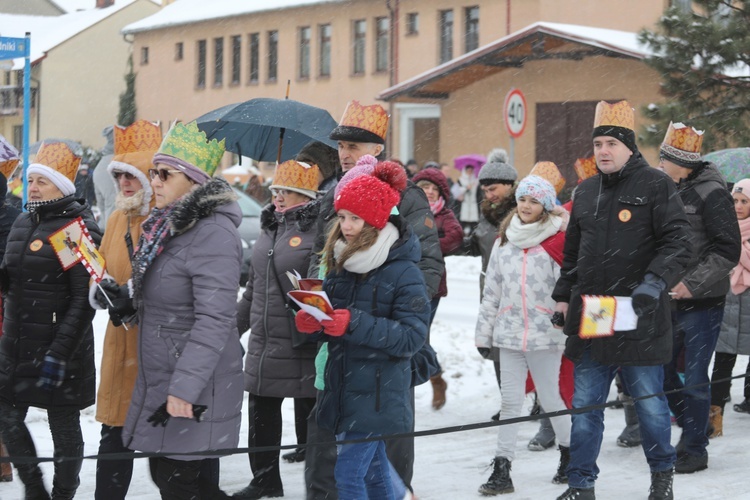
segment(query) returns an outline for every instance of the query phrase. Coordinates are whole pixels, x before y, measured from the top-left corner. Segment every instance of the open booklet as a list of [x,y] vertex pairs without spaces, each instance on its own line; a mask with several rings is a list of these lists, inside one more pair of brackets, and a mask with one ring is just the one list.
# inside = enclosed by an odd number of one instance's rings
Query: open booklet
[[333,307],[326,293],[322,289],[322,284],[323,280],[310,278],[303,278],[295,271],[292,273],[287,271],[286,273],[295,289],[291,291],[287,294],[298,306],[319,321],[324,320],[331,320],[329,314],[333,313]]
[[633,309],[631,297],[582,295],[583,303],[579,336],[584,339],[611,336],[616,331],[623,331],[636,330],[638,318]]

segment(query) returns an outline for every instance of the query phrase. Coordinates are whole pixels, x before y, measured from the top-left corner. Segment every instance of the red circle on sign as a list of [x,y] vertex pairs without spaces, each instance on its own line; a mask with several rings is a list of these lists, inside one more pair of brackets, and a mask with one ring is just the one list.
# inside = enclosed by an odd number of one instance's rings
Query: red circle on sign
[[526,127],[528,106],[524,94],[518,89],[511,89],[506,96],[504,104],[503,112],[506,129],[511,137],[518,138],[522,135]]

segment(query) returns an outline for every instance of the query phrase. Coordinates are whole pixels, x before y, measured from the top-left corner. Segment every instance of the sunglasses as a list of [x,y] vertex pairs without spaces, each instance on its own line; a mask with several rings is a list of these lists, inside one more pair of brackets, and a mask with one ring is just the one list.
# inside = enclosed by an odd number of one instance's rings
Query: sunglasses
[[127,180],[132,181],[136,177],[132,174],[127,172],[115,171],[113,174],[116,180],[119,180],[123,175]]
[[181,173],[181,170],[171,169],[148,169],[148,173],[151,180],[156,179],[157,175],[162,182],[166,182],[169,177],[172,173]]

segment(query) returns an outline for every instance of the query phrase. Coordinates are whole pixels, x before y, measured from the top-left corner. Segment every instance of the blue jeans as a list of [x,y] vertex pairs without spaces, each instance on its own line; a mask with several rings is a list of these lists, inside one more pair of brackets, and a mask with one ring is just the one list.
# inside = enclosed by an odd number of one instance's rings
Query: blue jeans
[[[405,496],[406,488],[387,458],[384,441],[372,441],[370,442],[338,445],[338,455],[334,471],[339,500],[400,500]],[[371,434],[356,432],[346,432],[336,435],[336,440],[357,439],[371,436]]]
[[[593,488],[599,472],[596,462],[601,446],[604,427],[604,409],[596,409],[578,414],[573,414],[570,444],[571,459],[567,472],[570,487],[586,489]],[[671,424],[669,408],[665,396],[660,396],[635,401],[635,407],[640,421],[641,443],[652,473],[672,469],[676,458],[674,448],[670,445],[671,433]],[[591,359],[590,349],[586,349],[580,361],[575,364],[573,408],[579,408],[606,403],[612,381],[619,368],[615,365],[603,365]],[[663,389],[663,366],[619,366],[620,376],[629,394],[635,398],[648,395],[661,393]]]
[[[664,391],[687,388],[682,391],[667,395],[669,406],[682,430],[682,439],[687,453],[701,456],[705,454],[709,439],[706,434],[711,400],[711,393],[708,368],[715,349],[723,317],[724,305],[705,309],[686,311],[674,311],[672,315],[674,342],[672,361],[665,366]],[[678,375],[677,362],[680,354],[684,349],[684,384]],[[699,384],[705,384],[700,387],[690,388]]]

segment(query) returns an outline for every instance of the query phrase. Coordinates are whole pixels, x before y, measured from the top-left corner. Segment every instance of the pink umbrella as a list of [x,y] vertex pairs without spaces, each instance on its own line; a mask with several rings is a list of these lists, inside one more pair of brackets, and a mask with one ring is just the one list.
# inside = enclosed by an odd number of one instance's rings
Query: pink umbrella
[[454,164],[455,168],[459,170],[463,170],[467,166],[474,167],[474,175],[476,176],[481,168],[486,162],[485,156],[477,154],[470,154],[457,157],[454,160]]

